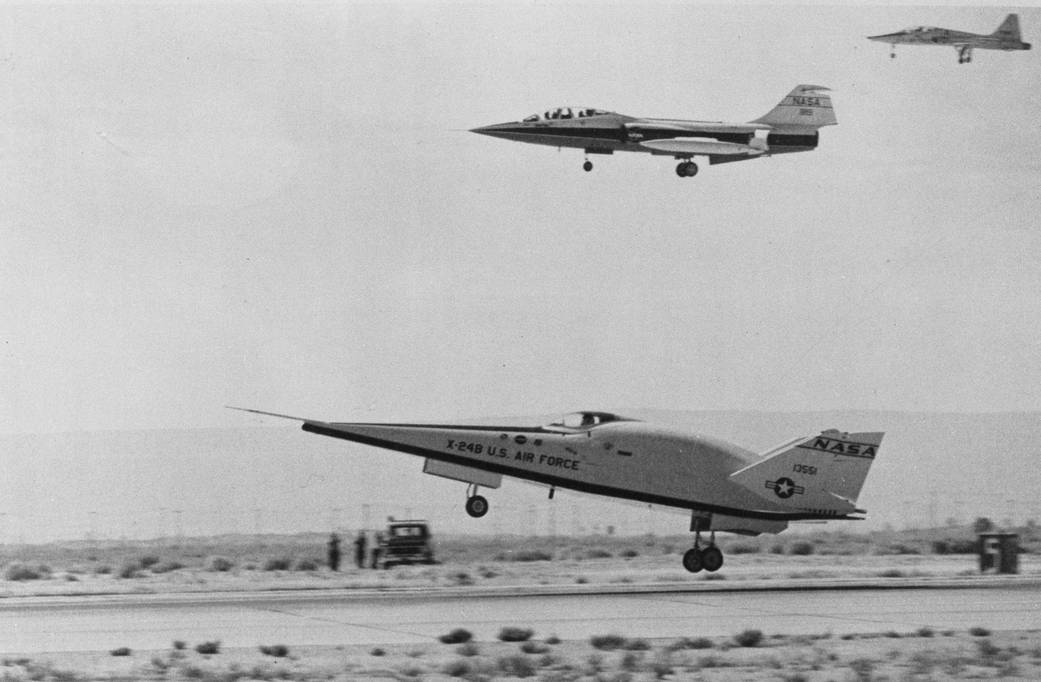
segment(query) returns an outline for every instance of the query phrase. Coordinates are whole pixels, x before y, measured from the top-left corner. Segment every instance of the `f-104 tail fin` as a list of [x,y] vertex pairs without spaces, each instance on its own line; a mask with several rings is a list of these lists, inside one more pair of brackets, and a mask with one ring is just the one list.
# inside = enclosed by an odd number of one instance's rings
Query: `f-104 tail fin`
[[730,478],[752,490],[768,501],[797,510],[828,516],[844,515],[860,511],[855,505],[871,465],[877,454],[884,434],[879,432],[851,433],[829,430],[812,437],[795,439],[767,452],[761,460],[731,474]]
[[750,122],[769,125],[781,129],[816,129],[820,127],[837,124],[830,96],[824,93],[830,89],[823,86],[802,84],[797,86],[769,112],[763,116]]

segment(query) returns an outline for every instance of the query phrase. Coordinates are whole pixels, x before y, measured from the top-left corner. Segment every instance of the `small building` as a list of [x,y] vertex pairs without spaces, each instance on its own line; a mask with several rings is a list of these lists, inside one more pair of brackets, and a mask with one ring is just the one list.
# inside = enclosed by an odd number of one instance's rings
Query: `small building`
[[1018,534],[1003,532],[986,532],[979,534],[979,556],[980,572],[984,573],[990,571],[1001,574],[1018,574],[1018,557],[1019,553]]

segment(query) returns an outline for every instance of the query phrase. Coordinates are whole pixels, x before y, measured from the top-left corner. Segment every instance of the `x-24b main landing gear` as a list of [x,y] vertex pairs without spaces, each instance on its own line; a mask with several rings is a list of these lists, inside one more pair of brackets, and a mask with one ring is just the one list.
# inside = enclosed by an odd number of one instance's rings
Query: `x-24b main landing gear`
[[684,568],[694,574],[704,569],[710,572],[718,571],[724,563],[723,552],[715,545],[715,530],[711,530],[710,542],[704,549],[700,545],[700,533],[702,529],[709,530],[711,525],[711,515],[694,512],[691,519],[691,529],[695,534],[695,540],[693,548],[684,553],[682,560]]
[[724,560],[722,552],[715,544],[715,534],[713,530],[709,545],[703,548],[699,547],[700,539],[700,531],[696,531],[695,546],[683,554],[682,562],[685,569],[693,573],[699,572],[703,569],[710,572],[715,572],[722,567]]

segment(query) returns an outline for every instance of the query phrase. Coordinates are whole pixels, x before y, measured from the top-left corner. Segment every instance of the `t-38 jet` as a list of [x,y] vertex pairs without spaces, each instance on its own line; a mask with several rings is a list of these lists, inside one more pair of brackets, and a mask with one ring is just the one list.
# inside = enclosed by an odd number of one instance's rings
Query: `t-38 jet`
[[871,40],[891,44],[891,57],[895,58],[895,44],[934,45],[952,46],[958,51],[958,63],[967,63],[972,61],[972,52],[973,48],[1000,50],[1031,50],[1031,44],[1022,42],[1017,13],[1008,15],[1000,26],[992,33],[987,35],[934,27],[920,26],[893,33],[867,37]]
[[[424,457],[424,472],[468,484],[465,510],[471,517],[483,517],[490,505],[478,490],[499,488],[504,475],[548,486],[550,499],[558,488],[686,510],[691,514],[690,529],[695,533],[694,546],[683,555],[683,566],[690,572],[719,570],[723,563],[723,553],[715,544],[715,531],[752,535],[782,532],[791,521],[810,520],[861,519],[866,512],[855,503],[880,446],[883,433],[847,433],[829,429],[816,435],[793,439],[759,455],[741,447],[677,427],[657,425],[604,412],[577,412],[543,426],[344,423],[305,419],[248,409],[247,412],[302,421],[303,431]],[[710,541],[702,547],[700,532],[711,532]]]
[[583,149],[587,156],[583,168],[589,172],[593,167],[588,154],[612,154],[616,151],[640,152],[673,157],[680,161],[675,172],[681,177],[693,177],[698,171],[698,166],[691,159],[696,156],[707,156],[710,164],[747,160],[782,153],[810,151],[817,147],[820,127],[837,124],[830,97],[822,92],[829,88],[812,85],[798,85],[767,114],[748,123],[733,123],[635,117],[594,108],[564,107],[529,116],[521,121],[474,128],[471,132],[511,140],[551,146]]

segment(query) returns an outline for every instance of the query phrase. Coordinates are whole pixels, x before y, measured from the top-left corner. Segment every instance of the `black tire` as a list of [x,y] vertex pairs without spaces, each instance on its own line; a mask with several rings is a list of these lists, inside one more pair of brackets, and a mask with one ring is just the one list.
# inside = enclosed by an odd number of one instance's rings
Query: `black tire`
[[680,177],[686,177],[686,172],[685,170],[686,166],[686,162],[682,162],[677,165],[676,170],[676,174]]
[[724,562],[723,552],[714,546],[710,546],[702,551],[702,565],[705,570],[711,572],[718,571],[722,566]]
[[683,565],[685,569],[692,573],[696,573],[703,569],[703,559],[701,550],[693,548],[684,553],[682,560]]
[[590,172],[593,168],[593,162],[586,160],[583,165],[583,169],[587,172]]
[[484,516],[489,511],[489,505],[485,497],[479,495],[475,495],[468,498],[465,507],[467,513],[474,518],[479,518]]
[[697,175],[699,168],[697,164],[693,162],[687,162],[685,170],[686,177],[693,177]]

